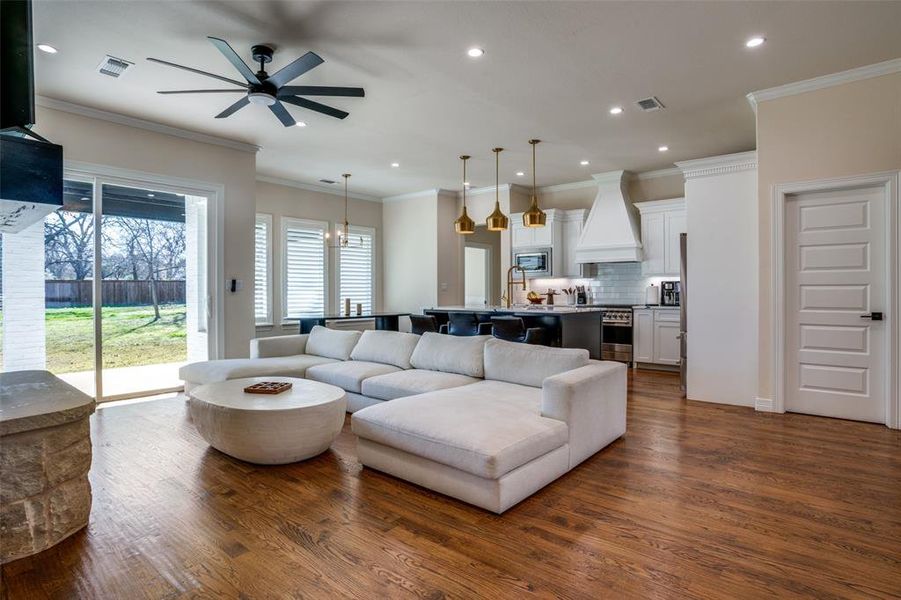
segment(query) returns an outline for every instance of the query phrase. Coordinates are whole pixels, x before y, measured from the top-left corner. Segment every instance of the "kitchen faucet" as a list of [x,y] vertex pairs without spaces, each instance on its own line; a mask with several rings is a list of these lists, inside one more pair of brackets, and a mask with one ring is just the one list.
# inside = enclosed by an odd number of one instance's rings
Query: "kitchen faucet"
[[[507,271],[506,294],[506,308],[510,308],[512,303],[512,287],[514,284],[521,283],[523,292],[527,289],[526,284],[526,274],[523,268],[517,265],[513,265]],[[522,271],[522,278],[520,282],[514,280],[514,271],[516,270]]]

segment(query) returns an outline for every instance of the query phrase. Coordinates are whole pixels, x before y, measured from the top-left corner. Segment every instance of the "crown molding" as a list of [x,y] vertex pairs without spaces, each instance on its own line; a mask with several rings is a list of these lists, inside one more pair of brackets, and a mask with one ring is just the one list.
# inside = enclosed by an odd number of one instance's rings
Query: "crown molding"
[[208,144],[216,145],[236,150],[255,154],[261,148],[256,145],[162,124],[135,117],[128,116],[117,113],[38,95],[35,99],[36,104],[42,107],[123,125]]
[[677,162],[676,165],[681,171],[686,180],[696,178],[713,176],[757,169],[757,151],[749,151],[740,153]]
[[382,198],[382,203],[387,203],[432,197],[436,198],[443,190],[440,188],[433,188],[429,189],[413,192],[398,195]]
[[[279,177],[257,174],[256,181],[277,185],[343,197],[344,196],[343,187],[339,188],[331,188]],[[348,197],[359,200],[375,202],[381,202],[378,197],[373,196],[357,192],[348,191]]]
[[847,83],[901,72],[901,58],[897,58],[836,73],[826,75],[749,93],[746,97],[749,103],[756,113],[757,105],[761,102],[831,87]]
[[511,191],[513,184],[502,184],[498,186],[487,186],[479,188],[469,188],[467,191],[467,196],[473,196],[485,194],[490,193],[494,193],[496,189],[499,192],[507,192]]

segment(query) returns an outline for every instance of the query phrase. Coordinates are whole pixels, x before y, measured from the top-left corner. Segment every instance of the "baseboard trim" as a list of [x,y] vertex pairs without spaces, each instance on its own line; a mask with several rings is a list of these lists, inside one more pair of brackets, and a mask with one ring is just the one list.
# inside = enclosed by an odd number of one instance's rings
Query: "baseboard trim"
[[755,410],[759,412],[776,412],[774,408],[774,402],[771,398],[766,398],[756,397],[754,405]]

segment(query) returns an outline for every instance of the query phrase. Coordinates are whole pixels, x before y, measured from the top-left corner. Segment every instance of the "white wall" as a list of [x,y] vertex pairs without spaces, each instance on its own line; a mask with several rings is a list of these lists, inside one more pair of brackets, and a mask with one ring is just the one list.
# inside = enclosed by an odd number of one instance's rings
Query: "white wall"
[[688,399],[748,406],[754,406],[757,389],[758,282],[757,181],[756,169],[688,179],[685,186],[688,221],[688,326]]
[[385,266],[383,299],[385,310],[417,312],[422,307],[434,306],[438,304],[437,203],[437,190],[385,200],[382,207],[383,229],[382,248]]
[[3,276],[2,371],[41,370],[46,369],[45,336],[45,287],[44,218],[17,233],[2,233],[2,271]]

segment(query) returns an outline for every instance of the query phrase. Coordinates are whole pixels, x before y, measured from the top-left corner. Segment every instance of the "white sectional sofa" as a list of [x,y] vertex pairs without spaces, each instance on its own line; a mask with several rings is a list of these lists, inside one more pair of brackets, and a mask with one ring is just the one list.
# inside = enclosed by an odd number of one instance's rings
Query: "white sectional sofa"
[[358,458],[365,465],[500,514],[571,469],[625,433],[626,423],[626,366],[620,363],[592,361],[585,350],[552,348],[506,342],[486,336],[458,337],[434,333],[418,335],[386,331],[341,331],[317,327],[309,334],[256,339],[251,342],[251,358],[188,364],[180,372],[187,391],[196,385],[242,377],[276,375],[302,377],[342,387],[347,393],[353,431],[358,437]]

